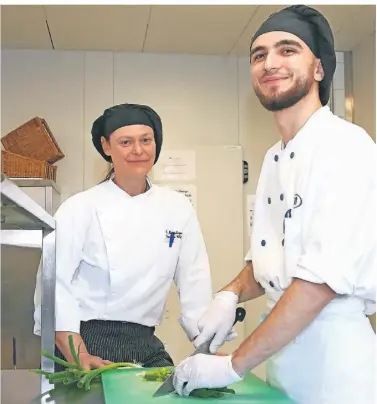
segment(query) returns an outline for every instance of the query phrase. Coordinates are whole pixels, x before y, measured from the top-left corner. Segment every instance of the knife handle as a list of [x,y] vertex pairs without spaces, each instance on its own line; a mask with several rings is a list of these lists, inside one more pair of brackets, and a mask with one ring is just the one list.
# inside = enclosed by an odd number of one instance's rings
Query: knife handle
[[233,326],[238,322],[242,322],[244,319],[246,315],[246,310],[243,308],[239,307],[236,309],[235,320]]
[[14,369],[16,369],[17,363],[17,358],[16,343],[16,339],[14,336],[12,339],[12,360]]

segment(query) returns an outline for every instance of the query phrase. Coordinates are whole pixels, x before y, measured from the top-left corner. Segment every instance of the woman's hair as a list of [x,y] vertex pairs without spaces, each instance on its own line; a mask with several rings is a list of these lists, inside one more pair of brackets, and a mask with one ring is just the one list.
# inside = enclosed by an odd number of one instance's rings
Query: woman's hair
[[105,177],[100,183],[106,182],[106,181],[110,180],[112,176],[114,173],[114,167],[112,167],[110,171],[109,171]]
[[[103,183],[111,179],[111,178],[114,173],[114,166],[112,166],[112,167],[105,177],[102,181],[99,182],[102,183]],[[108,142],[111,134],[105,134],[107,133],[103,134],[103,135]]]

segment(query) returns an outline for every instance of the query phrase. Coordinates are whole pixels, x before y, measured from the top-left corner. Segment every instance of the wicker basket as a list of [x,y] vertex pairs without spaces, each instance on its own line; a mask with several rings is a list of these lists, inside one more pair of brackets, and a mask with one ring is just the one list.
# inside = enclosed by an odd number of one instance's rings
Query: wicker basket
[[58,145],[45,120],[38,117],[37,116],[1,138],[1,141],[5,150],[12,153],[42,161],[46,161],[51,164],[53,164],[65,157],[63,153]]
[[11,178],[39,178],[48,179],[56,181],[56,175],[57,167],[52,165],[47,162],[33,159],[25,157],[12,153],[2,150],[1,152],[2,156],[1,163],[1,171],[6,175]]

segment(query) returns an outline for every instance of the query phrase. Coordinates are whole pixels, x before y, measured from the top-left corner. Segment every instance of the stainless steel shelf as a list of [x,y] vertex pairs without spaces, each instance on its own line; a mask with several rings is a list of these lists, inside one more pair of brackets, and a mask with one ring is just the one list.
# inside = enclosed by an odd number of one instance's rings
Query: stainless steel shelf
[[16,185],[12,182],[1,172],[1,229],[8,230],[44,230],[51,233],[55,228],[55,219],[50,215],[40,206],[27,195]]

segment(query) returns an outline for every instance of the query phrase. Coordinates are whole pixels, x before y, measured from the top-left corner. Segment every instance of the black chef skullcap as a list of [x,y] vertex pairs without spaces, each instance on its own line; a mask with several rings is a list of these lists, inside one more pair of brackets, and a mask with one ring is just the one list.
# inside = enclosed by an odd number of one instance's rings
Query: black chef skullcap
[[319,84],[319,94],[322,105],[326,105],[329,99],[331,84],[336,66],[336,54],[335,54],[333,33],[329,24],[325,17],[318,11],[310,7],[303,5],[294,5],[283,9],[273,14],[262,24],[253,37],[251,41],[251,48],[256,38],[263,34],[274,31],[283,31],[295,35],[303,41],[310,49],[315,56],[321,60],[325,75],[323,79]]
[[94,121],[92,128],[92,140],[94,145],[97,150],[106,161],[111,162],[111,157],[106,155],[103,150],[101,142],[101,137],[104,136],[107,140],[112,132],[122,127],[132,125],[143,125],[151,127],[154,132],[154,137],[156,145],[156,151],[155,164],[157,161],[161,150],[163,134],[162,129],[162,123],[160,117],[153,109],[146,105],[132,104],[125,103],[111,107],[105,110],[103,114]]

